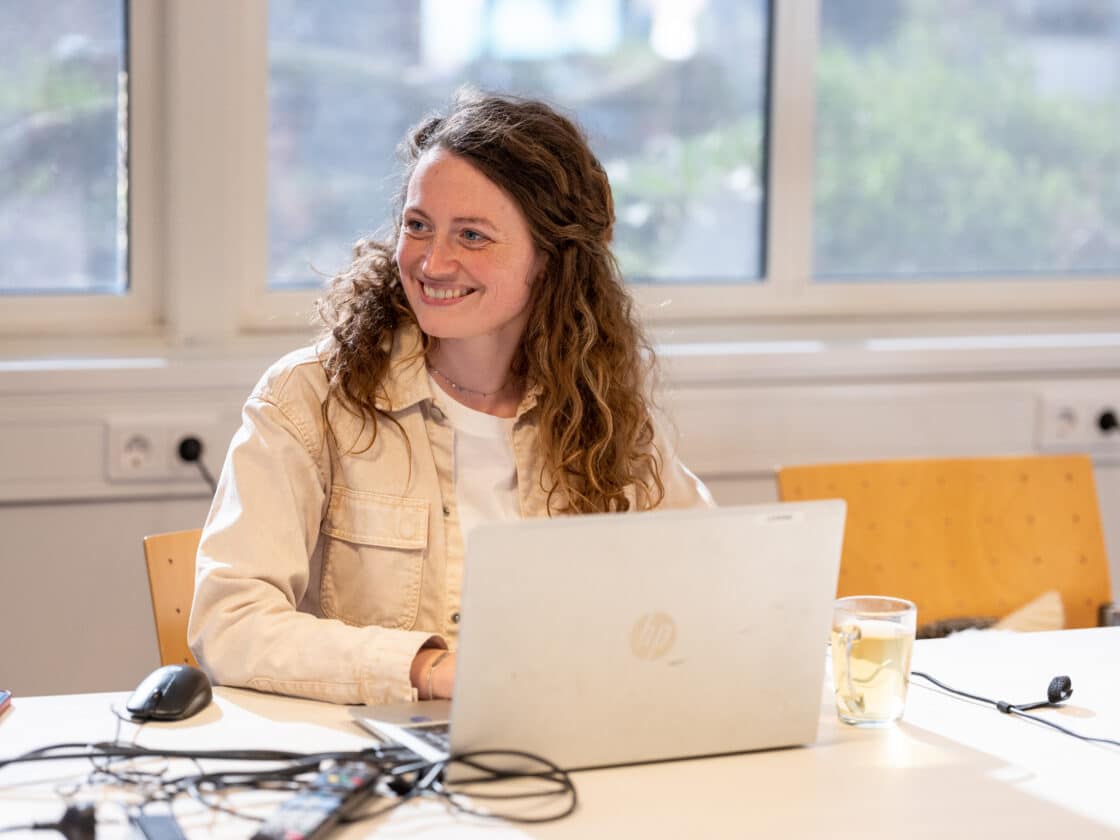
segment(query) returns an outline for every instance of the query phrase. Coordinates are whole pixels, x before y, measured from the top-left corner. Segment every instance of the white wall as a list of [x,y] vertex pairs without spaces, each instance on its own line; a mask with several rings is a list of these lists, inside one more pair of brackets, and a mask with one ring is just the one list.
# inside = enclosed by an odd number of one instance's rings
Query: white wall
[[[205,515],[209,496],[201,480],[126,485],[106,480],[105,450],[108,424],[117,418],[174,415],[211,419],[222,450],[236,426],[240,403],[271,356],[262,355],[234,360],[135,363],[130,369],[15,369],[0,372],[0,669],[0,684],[21,695],[125,689],[159,664],[140,540],[145,534],[198,526]],[[669,354],[666,358],[667,401],[676,416],[684,459],[706,480],[721,503],[774,500],[773,467],[782,464],[874,458],[1028,453],[1038,451],[1038,400],[1055,394],[1120,402],[1120,353],[1111,347],[1089,352],[981,352],[884,356],[862,353],[845,358],[842,347],[810,359],[729,351]],[[1094,462],[1114,582],[1120,581],[1120,434],[1115,443],[1099,446]],[[207,460],[216,471],[221,459],[213,452]]]

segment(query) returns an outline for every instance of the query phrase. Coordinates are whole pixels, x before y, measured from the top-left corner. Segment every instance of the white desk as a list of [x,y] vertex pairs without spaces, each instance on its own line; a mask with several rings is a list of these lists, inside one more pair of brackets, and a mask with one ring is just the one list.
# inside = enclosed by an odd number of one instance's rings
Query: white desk
[[[837,723],[828,684],[822,704],[819,742],[811,747],[573,774],[581,802],[575,815],[554,824],[523,827],[452,815],[437,801],[411,803],[377,822],[350,826],[339,837],[620,837],[653,838],[792,837],[929,838],[966,837],[1117,837],[1120,832],[1120,748],[1087,744],[970,701],[950,697],[914,679],[904,721],[888,730],[859,730]],[[1039,711],[1075,731],[1120,740],[1120,628],[1037,634],[970,633],[917,644],[913,667],[972,693],[1021,703],[1044,698],[1049,679],[1062,673],[1071,676],[1075,693],[1064,709]],[[369,742],[342,707],[224,688],[217,690],[215,703],[195,718],[176,724],[147,724],[137,741],[148,747],[209,748],[358,749]],[[128,697],[123,693],[14,699],[15,707],[0,719],[0,758],[57,741],[111,740],[117,723],[108,707]],[[0,771],[0,826],[57,818],[62,809],[54,786],[88,773],[88,762],[61,767],[53,763],[11,766]],[[186,800],[175,807],[186,831],[193,836],[249,837],[252,823],[201,811]],[[100,813],[99,837],[127,836],[120,812],[106,793]],[[266,794],[265,813],[278,801],[276,794]]]

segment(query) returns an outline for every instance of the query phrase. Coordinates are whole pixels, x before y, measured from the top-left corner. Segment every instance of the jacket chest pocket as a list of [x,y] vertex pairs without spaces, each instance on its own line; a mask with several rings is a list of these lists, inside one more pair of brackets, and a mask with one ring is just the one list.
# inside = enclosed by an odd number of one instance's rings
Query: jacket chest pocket
[[332,490],[326,517],[320,529],[325,538],[320,598],[324,615],[355,625],[410,629],[415,623],[419,608],[423,564],[428,542],[429,500],[358,491],[336,486]]

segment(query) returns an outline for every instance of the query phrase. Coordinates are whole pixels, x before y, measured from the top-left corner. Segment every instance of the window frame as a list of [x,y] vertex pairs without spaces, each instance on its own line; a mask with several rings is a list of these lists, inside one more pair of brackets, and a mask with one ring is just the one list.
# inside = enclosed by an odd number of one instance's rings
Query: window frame
[[121,295],[98,293],[77,294],[48,292],[37,294],[10,293],[0,296],[0,333],[6,336],[37,336],[45,332],[84,336],[97,334],[150,335],[156,333],[161,289],[158,277],[163,248],[163,227],[160,219],[162,170],[161,147],[161,82],[164,69],[160,48],[163,32],[162,4],[132,0],[126,6],[127,89],[126,94],[128,137],[127,165],[128,223],[128,291]]
[[[1087,277],[1054,275],[1028,280],[1021,276],[974,278],[933,278],[921,281],[814,281],[812,270],[814,209],[813,190],[816,71],[821,0],[772,0],[767,135],[767,186],[763,276],[757,281],[697,284],[634,283],[629,287],[646,323],[662,328],[678,323],[738,323],[793,324],[809,321],[858,322],[873,330],[876,322],[891,316],[944,323],[980,318],[1018,328],[1039,318],[1051,321],[1056,312],[1073,321],[1096,321],[1104,313],[1120,314],[1120,275]],[[244,297],[243,324],[249,330],[306,324],[318,291],[267,292],[264,276]]]
[[731,285],[638,285],[630,287],[647,321],[662,326],[678,321],[758,321],[769,324],[824,319],[838,323],[855,321],[871,329],[886,316],[933,321],[934,331],[942,331],[950,323],[982,318],[995,328],[1018,329],[1038,319],[1052,321],[1056,312],[1072,321],[1096,322],[1103,315],[1120,315],[1120,273],[1089,278],[1059,274],[1028,280],[1020,276],[973,278],[933,278],[921,281],[814,281],[812,267],[814,211],[813,204],[814,140],[816,89],[815,72],[819,41],[820,0],[773,0],[768,138],[781,137],[781,143],[768,142],[767,215],[765,252],[767,259],[762,283]]
[[[267,286],[268,0],[204,0],[172,4],[130,0],[130,294],[121,297],[47,296],[7,297],[0,318],[0,330],[29,346],[30,336],[101,337],[126,348],[129,338],[187,351],[308,333],[318,289],[271,291]],[[976,330],[1029,331],[1045,323],[1058,330],[1099,329],[1120,315],[1120,271],[1116,276],[931,280],[927,282],[812,281],[815,73],[821,0],[772,0],[767,133],[767,182],[763,276],[759,280],[713,284],[631,284],[630,289],[644,320],[659,337],[705,329],[711,335],[881,334],[903,324],[911,333],[972,333]]]

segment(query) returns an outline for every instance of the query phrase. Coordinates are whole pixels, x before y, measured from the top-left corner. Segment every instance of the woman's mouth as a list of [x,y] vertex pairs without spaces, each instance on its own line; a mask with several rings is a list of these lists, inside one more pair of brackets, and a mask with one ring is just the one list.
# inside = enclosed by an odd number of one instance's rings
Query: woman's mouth
[[462,298],[476,291],[470,288],[455,288],[434,286],[421,282],[420,286],[423,296],[428,299],[435,301],[450,301]]

